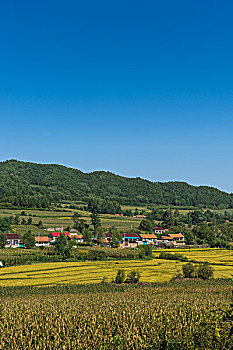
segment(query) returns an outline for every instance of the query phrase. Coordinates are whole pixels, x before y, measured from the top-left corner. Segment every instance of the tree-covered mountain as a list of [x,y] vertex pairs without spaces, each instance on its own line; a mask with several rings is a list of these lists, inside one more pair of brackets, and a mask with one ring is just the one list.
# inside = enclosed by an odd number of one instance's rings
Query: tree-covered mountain
[[153,182],[139,178],[128,178],[116,175],[110,172],[98,171],[90,173],[84,173],[78,170],[59,165],[49,164],[40,164],[25,162],[14,160],[10,160],[0,163],[0,206],[11,206],[28,208],[37,207],[48,207],[51,202],[61,202],[65,200],[76,201],[87,203],[92,198],[106,199],[110,201],[115,201],[123,205],[156,205],[199,206],[213,208],[228,208],[233,207],[233,195],[224,192],[212,187],[204,186],[192,186],[183,182]]

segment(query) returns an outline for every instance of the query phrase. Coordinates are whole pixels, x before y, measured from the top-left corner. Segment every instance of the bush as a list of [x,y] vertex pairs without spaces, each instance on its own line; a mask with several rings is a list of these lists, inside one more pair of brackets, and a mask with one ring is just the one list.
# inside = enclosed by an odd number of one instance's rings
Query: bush
[[197,271],[198,277],[204,279],[208,279],[213,276],[214,270],[212,266],[207,262],[200,264],[198,267]]
[[179,253],[172,254],[172,253],[165,252],[161,252],[158,258],[160,259],[173,260],[177,260],[183,262],[187,262],[188,260],[188,258]]
[[115,283],[118,284],[122,284],[124,282],[125,278],[125,271],[121,269],[119,270],[118,271],[115,279]]
[[126,278],[125,283],[138,283],[140,279],[140,273],[136,271],[131,271],[127,276],[127,280]]
[[182,269],[184,278],[195,278],[196,276],[196,270],[195,266],[191,263],[190,262],[188,263],[184,265],[183,265]]
[[151,257],[152,257],[152,246],[150,245],[140,245],[139,248],[140,252],[139,255],[140,253],[140,258]]

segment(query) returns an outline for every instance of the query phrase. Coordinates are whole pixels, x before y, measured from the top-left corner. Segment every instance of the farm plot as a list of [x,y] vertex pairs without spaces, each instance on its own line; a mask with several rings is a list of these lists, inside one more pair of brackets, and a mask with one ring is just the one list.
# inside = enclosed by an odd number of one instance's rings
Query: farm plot
[[[155,258],[151,260],[138,260],[96,261],[74,262],[41,263],[29,265],[2,268],[0,271],[0,286],[29,285],[43,285],[69,283],[99,283],[105,276],[109,282],[114,278],[118,269],[124,269],[126,273],[132,270],[136,270],[140,272],[142,282],[161,282],[170,280],[178,270],[182,268],[183,263],[177,261],[165,260]],[[188,257],[203,261],[208,260],[214,267],[214,277],[218,277],[229,278],[233,272],[233,261],[231,251],[221,250],[210,250],[205,258],[204,252],[192,252],[188,256],[188,252],[182,253]],[[221,265],[214,265],[219,263]]]

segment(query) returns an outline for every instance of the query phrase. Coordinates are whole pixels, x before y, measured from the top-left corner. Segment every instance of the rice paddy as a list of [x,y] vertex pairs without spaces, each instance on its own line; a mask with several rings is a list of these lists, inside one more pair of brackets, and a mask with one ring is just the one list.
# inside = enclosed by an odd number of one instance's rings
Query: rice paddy
[[[142,282],[162,282],[170,280],[174,276],[175,272],[181,269],[184,263],[176,261],[158,259],[157,257],[151,260],[118,260],[71,262],[39,263],[34,264],[1,268],[0,273],[0,286],[11,286],[22,285],[28,286],[32,285],[37,286],[69,283],[70,284],[77,283],[81,284],[90,283],[100,283],[105,275],[109,283],[115,276],[118,269],[124,269],[126,273],[132,270],[136,270],[140,272]],[[228,250],[214,249],[201,250],[181,250],[182,254],[197,261],[207,261],[214,265],[214,278],[229,278],[233,273],[233,252]],[[160,252],[155,252],[154,255],[158,256]]]

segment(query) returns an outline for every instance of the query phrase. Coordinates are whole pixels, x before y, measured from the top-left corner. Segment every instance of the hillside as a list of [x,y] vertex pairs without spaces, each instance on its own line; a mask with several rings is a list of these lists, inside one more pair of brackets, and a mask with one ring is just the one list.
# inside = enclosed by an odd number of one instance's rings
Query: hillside
[[116,175],[110,172],[98,171],[91,173],[84,173],[78,170],[58,165],[29,163],[14,160],[11,160],[0,163],[0,205],[6,207],[10,206],[25,207],[47,207],[50,202],[59,202],[66,200],[88,203],[89,199],[94,197],[103,198],[126,205],[147,205],[151,204],[160,205],[197,206],[216,208],[226,208],[233,207],[233,195],[226,193],[215,188],[204,186],[195,187],[183,182],[153,182],[139,178],[128,178]]

